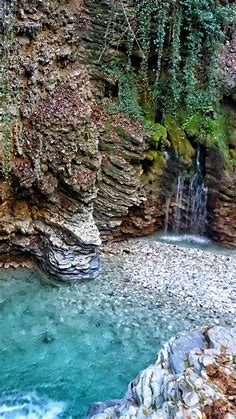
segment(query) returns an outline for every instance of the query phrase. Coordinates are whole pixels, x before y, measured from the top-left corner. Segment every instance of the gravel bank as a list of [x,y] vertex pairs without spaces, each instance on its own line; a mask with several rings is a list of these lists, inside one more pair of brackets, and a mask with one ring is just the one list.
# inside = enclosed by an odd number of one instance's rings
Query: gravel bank
[[173,312],[183,311],[189,322],[202,323],[205,319],[215,324],[229,325],[236,323],[236,259],[232,256],[217,255],[193,248],[189,249],[183,248],[173,245],[146,240],[135,239],[120,243],[112,243],[103,247],[103,260],[105,276],[119,278],[119,286],[122,293],[128,300],[141,293],[147,304],[165,305]]

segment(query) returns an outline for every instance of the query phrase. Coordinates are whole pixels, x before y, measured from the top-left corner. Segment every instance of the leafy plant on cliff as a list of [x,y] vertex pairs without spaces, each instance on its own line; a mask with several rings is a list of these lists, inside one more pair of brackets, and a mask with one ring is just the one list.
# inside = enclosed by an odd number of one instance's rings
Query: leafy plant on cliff
[[[229,151],[228,140],[228,128],[223,124],[220,116],[220,102],[223,92],[224,44],[229,39],[236,21],[236,3],[231,0],[115,0],[111,3],[116,11],[116,20],[121,28],[122,19],[124,31],[118,44],[119,58],[120,62],[118,67],[112,63],[112,71],[118,83],[118,98],[116,98],[116,109],[122,111],[144,123],[151,133],[151,142],[160,148],[168,144],[162,135],[159,135],[160,127],[166,126],[168,133],[167,140],[170,136],[170,127],[168,127],[168,115],[175,120],[179,128],[206,147],[218,148],[225,158],[226,165],[233,167],[235,159],[234,149]],[[194,120],[200,121],[194,135],[188,133]],[[123,53],[126,47],[126,59]]]
[[118,102],[109,103],[108,109],[111,113],[114,112],[123,112],[132,117],[140,121],[144,122],[144,112],[140,103],[140,93],[138,89],[138,85],[136,76],[131,68],[127,68],[120,62],[116,62],[110,67],[103,67],[103,71],[119,83],[118,92]]
[[214,114],[213,117],[207,113],[205,115],[200,112],[194,114],[189,116],[185,116],[182,125],[185,131],[189,137],[194,137],[198,142],[206,147],[218,149],[224,157],[225,169],[231,169],[235,166],[236,162],[235,158],[230,153],[229,142],[231,137],[231,133],[232,129],[230,125],[230,112],[227,107],[223,107],[219,112]]
[[[154,106],[167,112],[176,112],[180,105],[190,112],[195,112],[201,109],[216,105],[220,98],[222,83],[222,49],[229,32],[235,21],[236,9],[234,2],[226,0],[115,0],[116,5],[119,9],[127,28],[127,51],[129,67],[135,61],[137,75],[141,84],[150,91]],[[137,60],[141,61],[137,69]],[[150,99],[150,94],[146,95]]]

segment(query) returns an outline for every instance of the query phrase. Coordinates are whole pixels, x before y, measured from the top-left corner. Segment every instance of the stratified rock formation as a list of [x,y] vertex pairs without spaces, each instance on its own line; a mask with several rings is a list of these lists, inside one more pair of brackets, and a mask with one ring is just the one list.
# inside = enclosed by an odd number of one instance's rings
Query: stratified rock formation
[[[19,108],[20,113],[12,125],[13,146],[12,151],[12,170],[10,183],[0,178],[1,203],[0,208],[0,249],[3,263],[20,255],[35,257],[47,271],[64,280],[71,280],[92,277],[98,273],[100,268],[98,253],[98,247],[101,242],[93,214],[94,210],[94,201],[97,196],[95,212],[98,226],[108,231],[121,223],[122,218],[128,213],[128,208],[141,201],[136,192],[140,186],[141,163],[144,147],[144,131],[139,124],[122,114],[116,115],[115,120],[98,104],[98,97],[104,96],[104,82],[97,74],[98,70],[94,63],[102,50],[105,30],[104,17],[108,6],[104,3],[100,13],[96,13],[94,2],[68,1],[44,2],[18,1],[11,17],[16,32],[17,60],[12,59],[13,67],[6,67],[10,75],[10,88],[15,92],[18,80],[20,101]],[[4,150],[4,144],[2,150],[2,166]]]
[[[1,104],[1,115],[5,115],[7,107],[10,115],[10,135],[8,139],[1,135],[0,159],[2,171],[0,179],[0,244],[1,264],[24,257],[37,259],[46,270],[64,281],[96,276],[100,268],[98,250],[102,238],[123,238],[128,235],[145,235],[163,227],[168,214],[168,222],[171,227],[175,216],[177,179],[181,172],[187,173],[184,197],[186,206],[190,174],[196,161],[197,149],[196,132],[183,132],[171,118],[149,129],[128,113],[117,109],[118,93],[121,88],[121,80],[110,73],[104,66],[109,68],[114,61],[127,59],[121,37],[126,24],[122,12],[112,24],[112,37],[108,35],[109,22],[108,18],[112,5],[111,1],[71,0],[58,0],[47,2],[36,0],[20,0],[8,2],[14,6],[8,19],[12,19],[14,43],[11,36],[4,73],[8,74],[9,95],[5,93],[5,107]],[[217,176],[215,170],[215,153],[207,146],[201,146],[203,166],[202,171],[209,188],[207,233],[214,239],[232,245],[236,245],[235,204],[236,179],[231,165],[230,170],[226,169],[224,163],[217,166]],[[232,96],[234,81],[234,61],[232,57],[232,45],[228,44],[226,52],[228,73],[227,94]],[[235,119],[233,114],[232,119],[233,130],[229,144],[231,156],[235,154]],[[153,139],[153,129],[159,135],[157,144]],[[179,225],[183,227],[187,224],[184,216]],[[4,178],[5,171],[10,177]]]
[[100,243],[99,234],[93,218],[93,201],[97,191],[96,180],[101,158],[98,149],[98,132],[91,119],[93,103],[90,80],[84,57],[85,53],[81,40],[87,29],[88,22],[81,2],[63,2],[59,1],[44,3],[36,1],[18,1],[14,12],[19,56],[15,63],[14,73],[15,77],[20,73],[21,89],[20,115],[17,128],[22,132],[14,137],[13,165],[11,186],[1,180],[0,188],[1,192],[1,241],[0,248],[3,255],[23,253],[36,257],[47,271],[64,280],[71,280],[95,276],[99,270],[98,247]]
[[232,419],[236,417],[236,371],[235,367],[236,345],[236,330],[216,326],[201,329],[178,336],[172,339],[163,347],[158,356],[156,363],[140,373],[139,377],[130,383],[127,394],[123,400],[117,400],[91,405],[88,417],[93,419],[118,418],[161,418],[165,419],[176,418],[203,418],[207,419],[218,418]]

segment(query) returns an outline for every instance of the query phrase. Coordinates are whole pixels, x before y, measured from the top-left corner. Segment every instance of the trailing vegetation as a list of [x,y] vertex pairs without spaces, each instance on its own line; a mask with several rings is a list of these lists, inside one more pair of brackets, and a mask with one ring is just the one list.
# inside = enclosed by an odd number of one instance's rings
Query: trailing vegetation
[[137,69],[137,58],[135,63],[137,72],[142,83],[148,86],[149,92],[148,98],[152,98],[155,106],[163,109],[168,112],[175,112],[180,104],[191,112],[216,105],[220,97],[222,84],[222,48],[231,28],[235,22],[236,14],[236,7],[234,3],[228,0],[134,0],[130,2],[122,0],[116,0],[121,7],[125,20],[129,22],[129,34],[127,38],[127,51],[129,62],[134,63],[135,58],[140,57],[140,61]]
[[197,140],[207,146],[219,148],[226,156],[228,126],[224,123],[220,131],[219,127],[224,119],[221,115],[219,109],[223,91],[223,51],[224,45],[231,32],[236,20],[236,3],[228,0],[116,0],[113,3],[113,17],[119,24],[122,19],[126,29],[122,37],[122,45],[126,47],[127,61],[122,58],[114,63],[107,71],[117,78],[119,84],[118,95],[118,101],[113,106],[145,123],[153,132],[156,139],[162,140],[163,135],[158,135],[159,128],[156,123],[166,124],[166,116],[171,115],[179,126],[187,132],[191,124],[189,121],[199,121],[195,132]]

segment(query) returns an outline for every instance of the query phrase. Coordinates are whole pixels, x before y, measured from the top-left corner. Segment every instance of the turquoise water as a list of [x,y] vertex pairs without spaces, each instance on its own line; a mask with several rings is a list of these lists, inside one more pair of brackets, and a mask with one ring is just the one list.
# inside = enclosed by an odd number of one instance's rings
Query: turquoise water
[[181,247],[190,248],[194,248],[206,251],[215,254],[224,255],[232,257],[236,257],[236,252],[235,248],[225,246],[212,241],[206,237],[184,233],[177,234],[173,233],[157,232],[147,237],[151,240],[168,243],[171,244],[175,244]]
[[138,372],[156,359],[156,355],[162,343],[178,331],[189,329],[192,325],[181,311],[175,314],[165,307],[161,301],[153,300],[136,291],[124,292],[127,287],[115,274],[112,269],[96,280],[74,285],[66,285],[49,284],[39,272],[22,270],[0,272],[0,329],[1,333],[0,348],[0,418],[11,419],[27,418],[31,419],[75,418],[85,417],[90,403],[111,398],[119,398],[125,394],[128,382],[136,376]]

